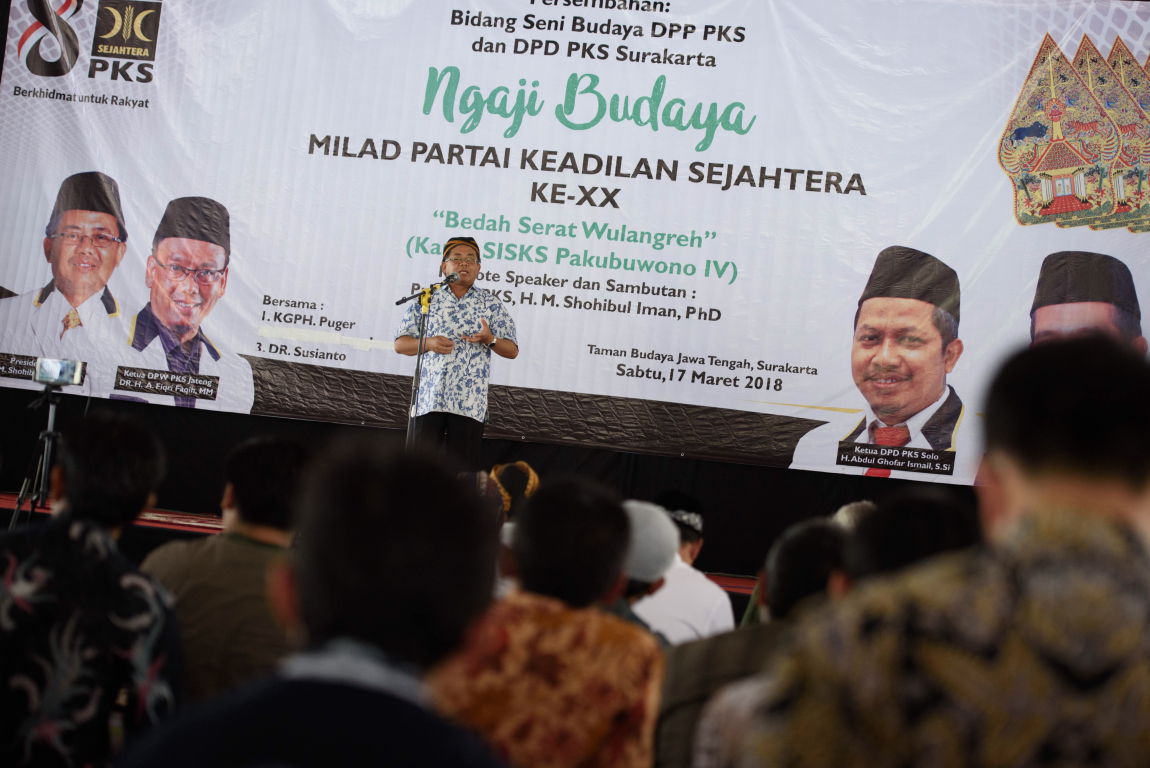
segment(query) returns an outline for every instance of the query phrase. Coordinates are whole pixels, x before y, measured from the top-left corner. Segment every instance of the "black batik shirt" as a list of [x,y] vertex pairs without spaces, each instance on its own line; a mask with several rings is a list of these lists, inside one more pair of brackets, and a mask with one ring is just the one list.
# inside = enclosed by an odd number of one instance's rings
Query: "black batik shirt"
[[109,766],[119,737],[145,730],[172,714],[182,697],[179,641],[169,595],[156,581],[136,570],[121,554],[112,536],[102,527],[64,514],[44,523],[29,526],[0,539],[0,701],[0,764],[7,766]]

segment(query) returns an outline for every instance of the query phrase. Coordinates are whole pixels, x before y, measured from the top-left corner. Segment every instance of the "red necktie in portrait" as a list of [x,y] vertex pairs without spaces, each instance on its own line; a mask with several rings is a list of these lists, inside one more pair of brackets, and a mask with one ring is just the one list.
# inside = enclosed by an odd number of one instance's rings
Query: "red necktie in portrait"
[[[893,427],[878,427],[874,428],[875,444],[882,446],[888,446],[901,447],[906,445],[911,441],[909,428],[904,425]],[[890,469],[870,468],[865,472],[864,476],[875,477],[890,477]]]

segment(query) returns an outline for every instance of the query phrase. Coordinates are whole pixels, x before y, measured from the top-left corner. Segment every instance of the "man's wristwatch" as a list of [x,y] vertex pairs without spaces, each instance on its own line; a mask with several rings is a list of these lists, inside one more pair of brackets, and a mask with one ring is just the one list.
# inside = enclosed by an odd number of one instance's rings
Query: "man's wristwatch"
[[499,339],[495,338],[494,337],[492,342],[486,345],[489,349],[491,349],[495,346]]

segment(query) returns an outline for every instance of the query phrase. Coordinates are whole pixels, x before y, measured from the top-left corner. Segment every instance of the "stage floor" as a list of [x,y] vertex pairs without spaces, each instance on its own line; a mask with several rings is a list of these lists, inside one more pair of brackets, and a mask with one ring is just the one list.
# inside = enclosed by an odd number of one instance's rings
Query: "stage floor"
[[[222,531],[222,521],[220,517],[184,513],[153,509],[149,509],[140,515],[133,525],[145,527],[184,531],[208,535]],[[17,494],[0,493],[0,510],[10,512],[14,510],[17,502]],[[36,509],[37,513],[47,513],[47,509]],[[28,511],[25,506],[24,515]]]
[[[222,519],[214,516],[184,513],[165,510],[149,509],[142,513],[133,525],[144,528],[163,529],[206,535],[217,533],[222,530]],[[714,573],[708,573],[707,576],[730,594],[741,595],[750,595],[753,591],[756,581],[748,577]],[[0,511],[10,512],[16,508],[17,494],[0,493]],[[48,510],[38,509],[37,514],[46,514]]]

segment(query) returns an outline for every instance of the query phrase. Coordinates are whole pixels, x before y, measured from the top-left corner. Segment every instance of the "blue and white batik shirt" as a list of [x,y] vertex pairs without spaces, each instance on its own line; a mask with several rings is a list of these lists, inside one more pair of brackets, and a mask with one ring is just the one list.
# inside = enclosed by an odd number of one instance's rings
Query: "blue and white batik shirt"
[[[459,300],[449,288],[439,289],[432,297],[427,318],[426,337],[443,336],[455,343],[452,352],[444,355],[428,351],[423,357],[421,379],[414,415],[419,416],[432,412],[447,412],[486,422],[487,413],[491,351],[486,345],[462,340],[462,335],[474,335],[482,330],[481,318],[486,319],[495,339],[507,339],[517,344],[515,323],[500,300],[488,290],[473,285]],[[408,306],[395,335],[397,339],[402,336],[419,337],[419,300],[413,300]]]

